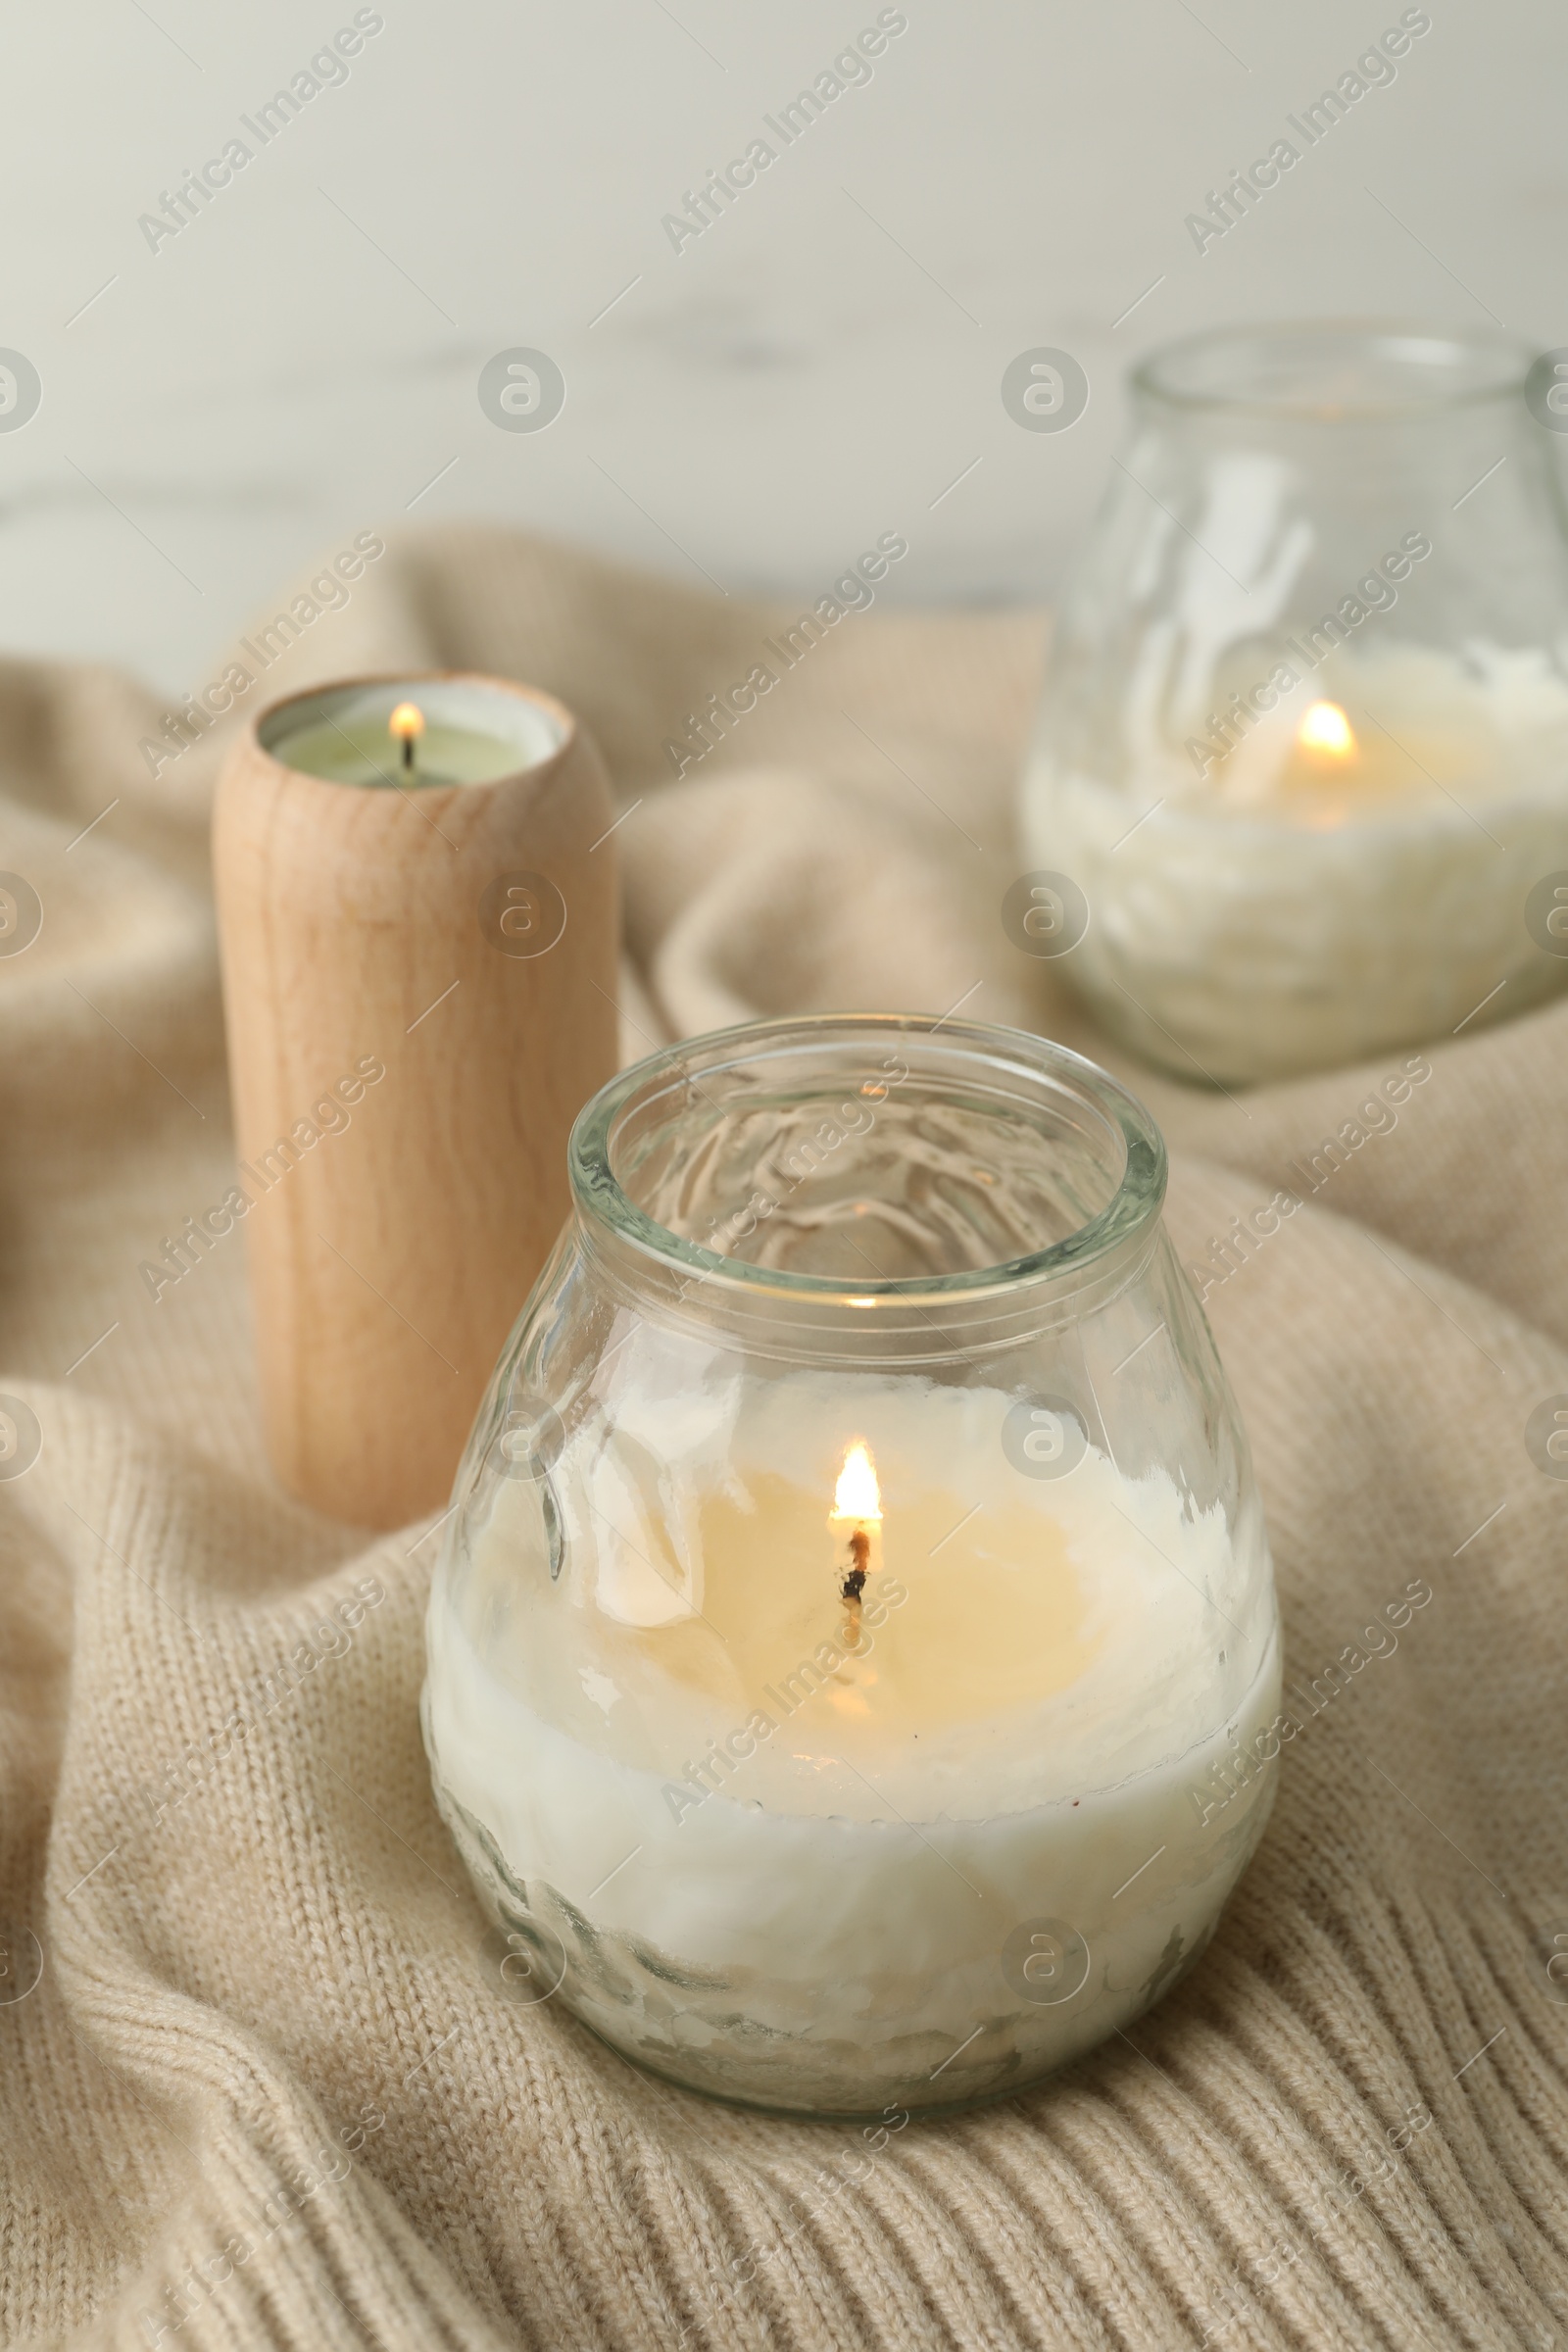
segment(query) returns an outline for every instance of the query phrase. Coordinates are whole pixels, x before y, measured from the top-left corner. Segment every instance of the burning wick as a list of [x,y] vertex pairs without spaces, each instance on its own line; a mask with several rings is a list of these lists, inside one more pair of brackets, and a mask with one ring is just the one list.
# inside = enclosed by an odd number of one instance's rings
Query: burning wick
[[848,1601],[858,1603],[869,1572],[871,1542],[865,1523],[880,1524],[882,1515],[878,1481],[866,1446],[858,1442],[849,1448],[836,1485],[832,1522],[857,1521],[847,1543],[852,1564],[841,1584],[841,1596]]
[[398,705],[392,711],[388,722],[390,734],[402,744],[402,763],[405,773],[413,775],[416,763],[416,744],[424,731],[425,722],[423,714],[416,705],[408,702]]
[[1310,706],[1300,719],[1297,734],[1298,746],[1325,766],[1333,767],[1352,757],[1357,749],[1355,738],[1344,710],[1333,702],[1319,701]]

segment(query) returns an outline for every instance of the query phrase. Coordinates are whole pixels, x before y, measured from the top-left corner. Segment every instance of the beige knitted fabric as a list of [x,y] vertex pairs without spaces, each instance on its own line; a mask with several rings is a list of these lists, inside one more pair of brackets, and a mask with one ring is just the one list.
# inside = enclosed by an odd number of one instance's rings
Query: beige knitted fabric
[[[430,1799],[416,1714],[431,1543],[416,1528],[373,1543],[291,1505],[272,1485],[259,1445],[240,1243],[152,1302],[136,1265],[232,1180],[205,844],[220,734],[147,772],[158,706],[102,672],[0,669],[0,865],[39,894],[42,932],[0,965],[0,1388],[37,1416],[42,1452],[0,1486],[2,2300],[7,2341],[101,2346],[802,2347],[1568,2346],[1568,1990],[1546,1973],[1553,1929],[1568,1936],[1567,1493],[1526,1451],[1531,1410],[1568,1386],[1568,1004],[1428,1046],[1429,1074],[1298,1212],[1206,1299],[1254,1445],[1279,1571],[1292,1681],[1340,1680],[1284,1753],[1274,1820],[1202,1965],[1133,2032],[1025,2097],[888,2138],[728,2111],[645,2080],[559,2010],[502,1997],[473,1901]],[[778,613],[690,594],[517,540],[450,532],[389,549],[251,696],[368,667],[455,663],[522,675],[562,695],[596,730],[626,806],[628,1051],[761,1009],[902,1005],[1037,1025],[1124,1068],[1173,1143],[1170,1226],[1190,1262],[1348,1121],[1402,1058],[1229,1100],[1126,1068],[1004,938],[998,907],[1015,872],[1010,797],[1044,639],[1036,617],[850,614],[679,783],[663,745],[708,694],[745,676]],[[1362,1632],[1414,1585],[1431,1592],[1390,1645]]]

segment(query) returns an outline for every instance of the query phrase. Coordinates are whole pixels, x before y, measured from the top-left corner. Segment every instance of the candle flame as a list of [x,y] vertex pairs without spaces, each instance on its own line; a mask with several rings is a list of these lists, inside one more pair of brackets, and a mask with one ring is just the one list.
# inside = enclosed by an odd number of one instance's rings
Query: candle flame
[[399,741],[405,743],[416,740],[424,733],[425,723],[424,715],[417,706],[410,701],[398,705],[391,712],[388,723],[389,733]]
[[1297,741],[1300,749],[1336,762],[1348,759],[1355,754],[1357,748],[1354,735],[1344,710],[1334,702],[1320,701],[1310,705],[1298,726]]
[[858,1441],[849,1447],[835,1488],[834,1516],[861,1521],[880,1521],[882,1515],[878,1481],[868,1449],[863,1443]]

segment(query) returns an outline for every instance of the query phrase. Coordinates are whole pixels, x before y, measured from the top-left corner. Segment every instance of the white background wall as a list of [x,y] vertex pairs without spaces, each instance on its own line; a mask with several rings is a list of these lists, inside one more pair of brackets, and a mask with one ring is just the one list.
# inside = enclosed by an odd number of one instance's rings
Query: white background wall
[[[885,528],[911,542],[888,588],[903,599],[1039,597],[1056,585],[1108,467],[1127,363],[1169,336],[1234,318],[1384,314],[1509,327],[1545,345],[1568,344],[1568,17],[1544,0],[1430,0],[1432,30],[1244,223],[1200,256],[1183,218],[1400,16],[1400,0],[1119,0],[1087,9],[1048,0],[903,0],[909,29],[712,228],[676,254],[660,224],[706,169],[727,161],[878,12],[878,0],[570,0],[570,6],[380,0],[385,29],[180,235],[150,252],[137,220],[354,16],[353,0],[283,0],[265,10],[175,0],[75,0],[4,18],[0,340],[34,362],[44,400],[25,428],[0,434],[0,650],[113,659],[172,689],[199,683],[211,654],[301,562],[370,524],[472,514],[574,536],[686,579],[808,589]],[[1061,435],[1020,431],[998,397],[1006,361],[1039,343],[1075,352],[1093,385],[1088,415]],[[482,363],[511,345],[542,347],[565,373],[567,405],[546,432],[502,433],[475,398]]]

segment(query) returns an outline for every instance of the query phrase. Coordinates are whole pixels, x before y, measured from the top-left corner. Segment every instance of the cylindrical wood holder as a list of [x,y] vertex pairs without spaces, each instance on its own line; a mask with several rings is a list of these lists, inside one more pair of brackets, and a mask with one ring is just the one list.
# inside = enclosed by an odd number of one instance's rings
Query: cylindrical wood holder
[[616,894],[609,782],[594,743],[552,698],[515,687],[560,733],[556,751],[498,782],[373,790],[295,772],[263,748],[259,728],[275,742],[277,711],[262,712],[230,754],[217,795],[214,847],[233,1102],[267,1442],[280,1481],[323,1513],[371,1527],[398,1526],[444,1503],[489,1372],[567,1212],[566,1141],[574,1113],[616,1068]]

